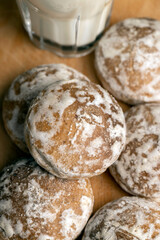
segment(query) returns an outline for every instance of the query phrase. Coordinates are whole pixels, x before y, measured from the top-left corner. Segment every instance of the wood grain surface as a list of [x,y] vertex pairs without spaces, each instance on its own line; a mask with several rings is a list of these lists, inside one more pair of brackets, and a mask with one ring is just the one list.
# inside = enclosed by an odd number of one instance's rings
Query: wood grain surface
[[[4,95],[11,82],[16,76],[24,71],[41,64],[56,63],[63,63],[76,69],[88,76],[93,82],[99,83],[94,70],[94,53],[81,58],[61,58],[49,52],[36,48],[30,41],[22,25],[20,16],[16,4],[15,0],[0,0],[0,166],[1,170],[8,163],[13,161],[23,155],[11,141],[4,129],[2,119],[2,103]],[[111,23],[112,24],[125,18],[132,17],[148,17],[160,19],[160,0],[115,0],[114,2]],[[93,178],[91,180],[93,188],[95,199],[94,211],[109,201],[116,199],[124,195],[129,195],[121,190],[119,186],[114,182],[108,171],[101,175]],[[120,103],[123,109],[124,111],[129,107],[124,104]]]

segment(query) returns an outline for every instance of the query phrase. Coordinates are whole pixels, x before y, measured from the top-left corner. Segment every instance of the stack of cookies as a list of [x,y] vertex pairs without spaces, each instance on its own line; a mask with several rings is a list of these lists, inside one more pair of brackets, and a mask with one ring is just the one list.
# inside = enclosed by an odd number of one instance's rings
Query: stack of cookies
[[117,160],[124,146],[126,132],[124,115],[122,109],[114,98],[105,90],[100,86],[93,83],[85,76],[73,69],[61,64],[51,64],[37,67],[26,72],[16,78],[11,85],[4,99],[3,108],[3,116],[5,127],[11,138],[20,149],[28,153],[28,157],[25,157],[14,164],[4,169],[1,174],[0,223],[0,238],[6,240],[32,239],[33,240],[67,240],[74,239],[79,235],[86,224],[92,212],[94,200],[93,194],[90,182],[88,178],[103,173],[112,164]]
[[109,91],[118,99],[128,104],[137,104],[133,106],[125,113],[126,127],[126,145],[117,161],[110,166],[110,172],[118,184],[127,192],[135,196],[121,198],[105,205],[93,216],[87,225],[83,240],[112,240],[160,240],[160,204],[159,206],[160,193],[160,100],[160,22],[152,19],[139,19],[131,18],[118,23],[111,27],[100,41],[95,52],[95,63],[97,74],[103,85]]
[[[95,63],[97,74],[106,90],[90,81],[87,77],[73,69],[61,64],[43,65],[26,72],[15,79],[9,89],[4,99],[3,110],[3,116],[5,127],[11,138],[20,149],[29,155],[3,170],[0,176],[0,238],[4,240],[17,240],[21,239],[42,240],[74,240],[79,235],[86,224],[92,212],[94,202],[94,198],[89,178],[103,173],[108,168],[116,181],[122,188],[133,196],[125,197],[109,203],[102,207],[90,220],[85,229],[83,240],[160,240],[160,206],[158,202],[160,198],[160,93],[160,22],[152,19],[137,19],[131,18],[118,23],[111,27],[100,41],[95,52]],[[126,112],[124,116],[121,108],[115,98],[129,104],[137,104]]]

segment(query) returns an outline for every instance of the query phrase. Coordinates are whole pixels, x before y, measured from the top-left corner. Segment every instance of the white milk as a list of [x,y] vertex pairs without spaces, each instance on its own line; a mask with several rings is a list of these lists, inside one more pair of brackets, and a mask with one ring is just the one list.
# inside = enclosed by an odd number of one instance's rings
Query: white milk
[[25,28],[28,33],[30,38],[38,47],[52,51],[61,56],[68,57],[82,56],[87,54],[93,50],[97,41],[100,37],[109,21],[112,5],[113,0],[17,0],[18,5],[23,19]]
[[66,46],[73,46],[71,45],[82,46],[94,42],[97,36],[102,33],[105,27],[107,17],[110,13],[111,8],[112,4],[112,0],[30,0],[26,2],[29,10],[32,32],[36,35],[47,40],[49,40],[58,44]]

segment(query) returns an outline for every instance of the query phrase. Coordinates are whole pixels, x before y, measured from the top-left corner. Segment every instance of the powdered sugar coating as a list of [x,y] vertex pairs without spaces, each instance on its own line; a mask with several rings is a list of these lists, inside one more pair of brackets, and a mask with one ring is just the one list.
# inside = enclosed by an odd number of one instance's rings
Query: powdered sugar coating
[[150,104],[146,104],[133,107],[126,112],[126,122],[127,130],[126,141],[126,145],[119,159],[110,167],[110,171],[114,178],[119,183],[121,187],[132,194],[137,195],[148,197],[156,198],[160,198],[160,131],[159,133],[160,125],[160,105],[155,103]]
[[104,206],[99,210],[96,213],[90,220],[86,227],[84,235],[83,240],[160,240],[160,205],[153,201],[141,198],[135,197],[125,197],[109,203]]
[[79,235],[86,223],[92,211],[93,205],[93,195],[91,186],[88,179],[83,179],[72,181],[59,179],[40,168],[33,160],[22,159],[21,161],[4,169],[0,176],[0,239],[9,240],[29,239],[32,240],[73,240]]
[[95,55],[96,67],[98,75],[104,87],[108,89],[116,98],[128,103],[134,104],[146,102],[160,101],[160,45],[159,41],[160,37],[160,21],[151,19],[139,18],[130,18],[113,25],[99,42]]
[[63,80],[69,80],[77,78],[86,81],[90,80],[85,76],[79,72],[63,64],[47,64],[49,65],[44,65],[36,67],[18,76],[12,83],[4,100],[3,109],[3,117],[6,129],[8,133],[12,139],[17,145],[21,149],[26,152],[28,151],[25,141],[24,136],[24,123],[27,112],[30,105],[33,99],[37,96],[40,91],[52,83],[56,81]]
[[50,172],[60,177],[67,178],[89,177],[100,174],[117,159],[125,143],[125,125],[124,116],[122,110],[116,101],[101,87],[91,82],[76,80],[77,79],[70,81],[60,81],[53,84],[41,92],[31,106],[26,121],[25,131],[26,137],[26,141],[31,153],[39,164]]

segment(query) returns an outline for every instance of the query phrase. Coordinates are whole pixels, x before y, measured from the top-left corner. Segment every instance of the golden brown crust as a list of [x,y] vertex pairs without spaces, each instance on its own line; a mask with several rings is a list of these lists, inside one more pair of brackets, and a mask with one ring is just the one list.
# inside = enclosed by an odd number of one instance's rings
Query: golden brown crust
[[26,141],[31,153],[39,164],[52,173],[60,177],[74,178],[81,177],[89,177],[100,174],[105,171],[107,167],[115,161],[119,155],[124,145],[125,139],[125,125],[123,113],[117,102],[102,88],[94,83],[76,80],[74,81],[62,81],[50,86],[41,93],[31,106],[26,121],[26,129],[25,127]]
[[4,99],[3,106],[3,117],[5,128],[7,132],[15,144],[23,151],[28,152],[28,149],[26,145],[23,132],[24,130],[24,122],[30,105],[33,99],[37,96],[39,92],[50,84],[56,81],[64,79],[65,80],[70,80],[76,78],[80,79],[83,81],[90,81],[87,77],[82,74],[74,69],[62,64],[49,64],[45,65],[39,66],[25,72],[17,77],[12,83]]
[[92,211],[93,205],[93,195],[91,186],[88,179],[76,180],[75,181],[69,180],[63,180],[55,177],[42,169],[32,160],[23,159],[20,161],[4,169],[0,176],[0,186],[1,190],[0,201],[0,238],[6,240],[18,240],[22,239],[39,240],[43,239],[44,240],[71,240],[77,237],[86,223]]
[[126,112],[126,122],[127,130],[126,141],[126,145],[119,159],[110,167],[110,171],[113,176],[123,189],[132,194],[146,197],[155,198],[160,198],[160,186],[159,182],[160,176],[160,154],[159,150],[160,146],[160,136],[159,134],[160,122],[159,118],[160,112],[159,104],[153,103],[151,104],[146,104],[133,107]]
[[160,52],[159,42],[160,32],[159,21],[151,19],[130,18],[122,21],[116,24],[109,29],[99,43],[95,53],[95,62],[97,73],[104,87],[108,90],[118,99],[130,104],[135,104],[139,103],[160,101],[160,80],[159,76],[160,72],[160,66],[159,62]]
[[104,206],[99,210],[95,214],[90,220],[87,225],[85,231],[84,235],[83,240],[104,240],[108,239],[119,240],[159,240],[160,236],[160,227],[159,223],[160,219],[160,205],[153,201],[142,198],[134,197],[125,197],[109,203]]

